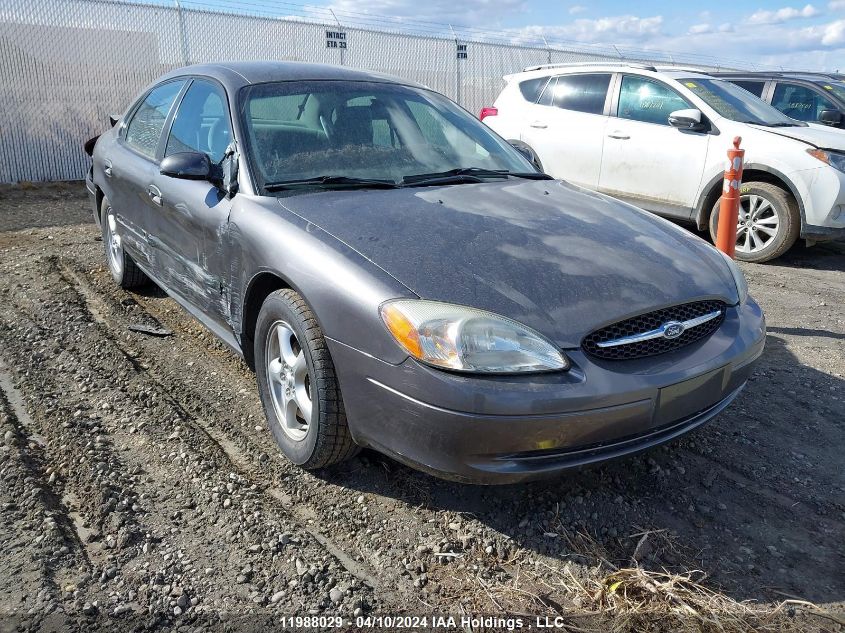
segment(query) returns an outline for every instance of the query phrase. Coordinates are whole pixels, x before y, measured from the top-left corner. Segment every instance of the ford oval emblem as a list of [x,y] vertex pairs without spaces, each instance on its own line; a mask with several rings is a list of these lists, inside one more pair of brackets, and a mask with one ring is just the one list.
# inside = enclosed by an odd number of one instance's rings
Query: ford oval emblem
[[681,322],[675,321],[671,321],[666,323],[662,326],[663,330],[663,334],[664,338],[669,339],[674,339],[679,337],[685,330],[685,326]]

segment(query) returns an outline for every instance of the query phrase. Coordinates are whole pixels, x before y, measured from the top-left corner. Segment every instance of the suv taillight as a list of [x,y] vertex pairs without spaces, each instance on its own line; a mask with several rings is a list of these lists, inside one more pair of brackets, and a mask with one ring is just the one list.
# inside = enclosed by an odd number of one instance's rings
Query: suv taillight
[[479,116],[479,120],[482,121],[489,116],[496,116],[498,113],[498,109],[494,107],[485,107],[481,109]]

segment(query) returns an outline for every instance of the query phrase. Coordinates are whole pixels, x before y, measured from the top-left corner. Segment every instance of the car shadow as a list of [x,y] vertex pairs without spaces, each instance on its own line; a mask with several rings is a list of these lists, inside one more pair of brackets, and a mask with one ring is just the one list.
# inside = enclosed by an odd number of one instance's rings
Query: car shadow
[[[797,243],[784,254],[778,258],[758,265],[765,266],[791,268],[801,268],[834,271],[845,271],[845,242],[839,241],[820,242],[808,247],[799,239]],[[699,231],[690,224],[672,220],[676,225],[690,231],[699,237],[711,243],[708,231]],[[751,267],[755,264],[747,264]]]
[[765,265],[775,267],[801,268],[832,271],[845,271],[845,242],[822,242],[809,247],[797,244],[781,257],[766,263]]
[[592,565],[638,566],[653,570],[702,570],[713,584],[737,600],[779,601],[790,595],[825,604],[845,598],[844,553],[842,547],[845,492],[840,443],[845,422],[845,380],[803,365],[787,348],[783,339],[769,334],[766,350],[744,392],[718,419],[677,441],[635,456],[583,470],[567,472],[553,480],[517,485],[486,487],[447,482],[416,471],[368,450],[346,467],[320,474],[330,483],[403,501],[409,505],[448,511],[474,519],[520,547],[554,559]]

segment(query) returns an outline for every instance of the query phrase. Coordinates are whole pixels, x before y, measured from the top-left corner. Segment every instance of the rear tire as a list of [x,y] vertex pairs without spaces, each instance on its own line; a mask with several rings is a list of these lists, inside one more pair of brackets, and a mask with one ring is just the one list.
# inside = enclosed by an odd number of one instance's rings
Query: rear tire
[[118,230],[118,225],[111,204],[108,199],[104,197],[101,203],[100,211],[102,238],[108,268],[115,281],[124,289],[130,289],[145,285],[150,281],[143,271],[138,267],[129,255],[125,253]]
[[[735,258],[741,261],[759,263],[770,261],[780,256],[793,246],[800,234],[800,215],[797,204],[793,197],[783,189],[771,183],[753,181],[741,186],[740,210],[737,231],[737,244]],[[712,209],[709,222],[709,230],[712,241],[716,242],[721,197],[719,198]]]
[[258,316],[254,341],[254,356],[260,396],[270,429],[281,450],[290,461],[308,470],[322,468],[349,459],[360,450],[351,437],[334,366],[324,337],[313,313],[300,295],[288,288],[272,292],[264,302]]

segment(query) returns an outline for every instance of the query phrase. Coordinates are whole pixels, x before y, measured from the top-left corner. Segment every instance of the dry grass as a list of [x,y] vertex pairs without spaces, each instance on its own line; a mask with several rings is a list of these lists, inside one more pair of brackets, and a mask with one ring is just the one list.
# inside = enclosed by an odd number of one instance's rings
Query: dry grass
[[[656,571],[644,568],[632,557],[630,567],[618,568],[609,561],[607,553],[601,545],[584,533],[566,534],[561,532],[560,536],[573,550],[573,560],[564,561],[530,557],[523,554],[499,563],[508,571],[509,579],[504,582],[474,577],[476,592],[468,592],[462,578],[469,571],[450,569],[454,587],[464,587],[463,591],[455,593],[454,598],[478,612],[531,616],[538,615],[560,615],[564,620],[563,630],[576,632],[617,633],[627,632],[770,633],[815,631],[822,633],[843,630],[845,619],[806,601],[791,599],[776,604],[737,600],[705,584],[706,573],[699,571],[675,573],[666,570]],[[656,549],[674,549],[675,545],[668,535],[651,531],[630,535],[639,550],[648,536],[655,540]],[[585,560],[591,560],[593,564],[581,564]]]

